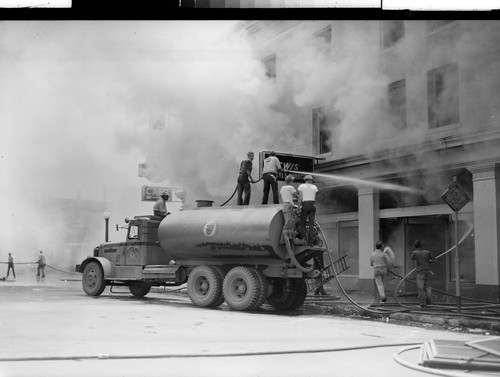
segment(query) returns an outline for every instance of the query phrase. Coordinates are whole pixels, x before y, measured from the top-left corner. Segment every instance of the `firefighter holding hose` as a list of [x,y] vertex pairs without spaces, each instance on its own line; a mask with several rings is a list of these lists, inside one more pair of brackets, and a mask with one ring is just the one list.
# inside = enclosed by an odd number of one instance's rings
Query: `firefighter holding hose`
[[[253,166],[254,152],[251,151],[247,153],[247,158],[241,162],[240,167],[239,174],[237,180],[237,205],[248,205],[250,201],[251,190],[250,183],[255,183],[251,175],[251,173]],[[242,197],[244,193],[244,198]]]
[[278,177],[278,173],[282,171],[281,164],[274,151],[271,151],[268,157],[264,160],[263,171],[263,179],[264,183],[262,204],[267,206],[270,189],[272,189],[273,199],[273,204],[279,204],[279,197],[277,177]]

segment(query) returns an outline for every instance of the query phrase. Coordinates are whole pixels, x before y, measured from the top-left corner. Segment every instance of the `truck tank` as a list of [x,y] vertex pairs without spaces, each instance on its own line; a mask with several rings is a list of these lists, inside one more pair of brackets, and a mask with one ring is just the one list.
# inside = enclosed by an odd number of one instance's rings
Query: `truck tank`
[[159,241],[163,249],[176,260],[215,260],[221,258],[258,258],[285,259],[287,255],[287,248],[279,243],[284,222],[281,206],[275,205],[261,206],[205,207],[189,209],[173,213],[163,219],[159,227],[158,234]]

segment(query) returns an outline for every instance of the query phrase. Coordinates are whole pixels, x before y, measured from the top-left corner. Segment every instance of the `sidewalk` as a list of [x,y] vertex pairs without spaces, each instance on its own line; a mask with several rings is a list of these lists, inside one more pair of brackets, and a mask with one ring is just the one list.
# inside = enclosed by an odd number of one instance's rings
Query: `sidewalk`
[[355,291],[347,292],[353,304],[340,289],[327,289],[329,296],[320,296],[308,295],[305,305],[316,309],[324,314],[341,315],[354,318],[380,320],[408,325],[440,328],[452,331],[459,331],[480,334],[500,336],[500,302],[498,306],[473,304],[464,300],[462,302],[461,313],[457,313],[457,304],[440,302],[438,296],[435,300],[434,304],[424,309],[419,308],[416,296],[399,297],[398,301],[405,306],[400,306],[390,294],[386,303],[379,303],[373,294],[366,294]]

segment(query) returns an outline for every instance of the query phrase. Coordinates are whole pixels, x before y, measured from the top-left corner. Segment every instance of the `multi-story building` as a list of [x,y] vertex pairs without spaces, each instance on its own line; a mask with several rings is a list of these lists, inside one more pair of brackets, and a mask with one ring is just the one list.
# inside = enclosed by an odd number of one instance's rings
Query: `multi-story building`
[[[414,268],[410,256],[414,240],[420,239],[438,258],[434,266],[433,287],[453,293],[455,289],[455,250],[448,251],[455,245],[455,226],[458,225],[460,286],[462,295],[498,300],[500,296],[500,74],[500,22],[480,20],[410,21],[247,21],[239,23],[239,31],[247,34],[255,51],[281,95],[275,109],[289,115],[290,120],[281,143],[273,148],[281,152],[315,156],[319,159],[315,169],[319,192],[317,216],[328,238],[334,256],[346,255],[351,268],[342,276],[347,289],[374,290],[372,269],[368,260],[378,238],[396,251],[396,272],[404,276]],[[458,213],[458,224],[455,224],[455,213],[441,196],[455,180],[471,199]]]

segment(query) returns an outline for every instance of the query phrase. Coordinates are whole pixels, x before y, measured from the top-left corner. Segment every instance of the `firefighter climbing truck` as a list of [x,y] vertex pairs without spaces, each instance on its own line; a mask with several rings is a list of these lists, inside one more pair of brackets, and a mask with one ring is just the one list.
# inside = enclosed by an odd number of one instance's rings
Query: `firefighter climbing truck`
[[86,258],[76,269],[82,273],[82,287],[88,296],[100,296],[107,286],[127,286],[133,296],[144,297],[153,286],[178,286],[187,283],[187,292],[193,304],[203,307],[217,307],[225,301],[232,310],[256,310],[266,302],[278,310],[295,310],[304,303],[311,281],[314,287],[324,284],[323,274],[313,259],[322,257],[327,250],[325,237],[316,223],[314,245],[300,245],[291,238],[285,237],[285,243],[281,238],[284,218],[279,205],[264,206],[201,207],[175,212],[162,219],[154,216],[139,216],[125,220],[128,224],[126,242],[105,242],[94,249],[93,255]]

